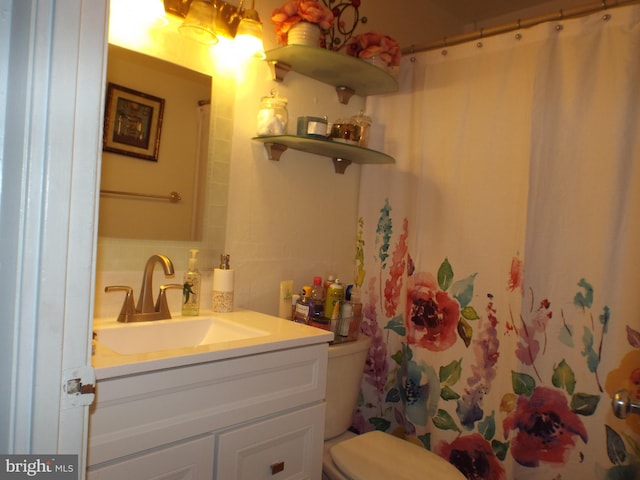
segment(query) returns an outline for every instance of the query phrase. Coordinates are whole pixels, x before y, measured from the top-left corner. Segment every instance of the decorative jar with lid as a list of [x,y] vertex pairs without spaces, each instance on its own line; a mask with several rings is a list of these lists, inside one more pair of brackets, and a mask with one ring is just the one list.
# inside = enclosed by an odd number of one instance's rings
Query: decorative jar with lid
[[257,117],[257,136],[276,135],[282,135],[287,134],[288,120],[287,99],[279,96],[277,91],[274,88],[269,96],[262,97]]
[[369,134],[371,123],[371,118],[365,114],[362,110],[358,115],[356,115],[351,118],[351,122],[356,126],[356,137],[358,145],[364,147],[368,147],[369,138]]

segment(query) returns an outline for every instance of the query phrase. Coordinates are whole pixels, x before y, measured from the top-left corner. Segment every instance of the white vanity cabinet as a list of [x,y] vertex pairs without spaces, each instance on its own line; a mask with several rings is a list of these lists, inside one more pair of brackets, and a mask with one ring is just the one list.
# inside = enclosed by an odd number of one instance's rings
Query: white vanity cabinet
[[321,479],[327,358],[328,346],[326,342],[311,345],[221,360],[205,362],[104,378],[97,372],[96,402],[91,410],[87,478],[91,480],[190,479],[225,480],[248,479]]

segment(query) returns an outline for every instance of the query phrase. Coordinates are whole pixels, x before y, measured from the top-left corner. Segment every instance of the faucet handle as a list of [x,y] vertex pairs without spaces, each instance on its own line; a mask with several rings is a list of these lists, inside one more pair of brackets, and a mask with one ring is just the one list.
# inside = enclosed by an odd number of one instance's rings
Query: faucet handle
[[121,310],[117,319],[118,322],[128,323],[136,312],[134,299],[133,296],[133,291],[132,287],[128,286],[115,285],[113,286],[105,286],[105,292],[118,291],[125,291],[125,298]]
[[171,316],[167,301],[166,292],[167,289],[182,289],[184,285],[180,284],[167,284],[162,286],[161,284],[155,307],[155,312],[163,313],[163,318],[170,319]]

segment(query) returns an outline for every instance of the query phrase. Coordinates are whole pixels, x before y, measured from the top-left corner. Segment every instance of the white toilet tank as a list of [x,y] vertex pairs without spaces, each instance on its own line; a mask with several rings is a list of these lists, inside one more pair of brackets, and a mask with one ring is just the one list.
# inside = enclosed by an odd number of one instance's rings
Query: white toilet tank
[[359,340],[329,346],[327,376],[325,432],[325,440],[333,438],[342,434],[351,426],[356,406],[368,351],[371,341],[369,337],[360,334]]

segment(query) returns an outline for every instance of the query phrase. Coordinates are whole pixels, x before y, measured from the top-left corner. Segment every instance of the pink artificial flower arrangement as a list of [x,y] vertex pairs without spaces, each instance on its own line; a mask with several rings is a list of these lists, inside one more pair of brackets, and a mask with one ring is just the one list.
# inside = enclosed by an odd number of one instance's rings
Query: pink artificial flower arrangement
[[274,23],[278,44],[287,44],[287,34],[291,27],[299,22],[304,21],[319,25],[321,30],[327,30],[331,28],[334,22],[334,16],[331,10],[317,0],[287,0],[283,5],[272,12],[271,20]]
[[390,37],[379,32],[374,31],[361,34],[351,38],[346,45],[346,54],[363,59],[369,59],[373,57],[378,57],[383,63],[389,67],[396,67],[400,65],[401,51],[398,43]]

